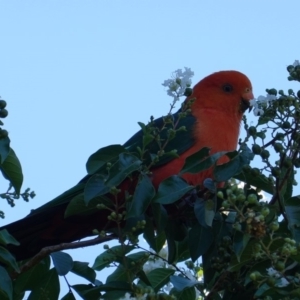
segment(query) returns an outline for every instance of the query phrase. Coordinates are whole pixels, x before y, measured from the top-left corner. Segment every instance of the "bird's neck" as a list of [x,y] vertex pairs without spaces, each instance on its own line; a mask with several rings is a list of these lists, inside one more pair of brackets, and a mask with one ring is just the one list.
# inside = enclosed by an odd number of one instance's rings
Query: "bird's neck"
[[197,111],[197,120],[199,120],[196,126],[195,134],[197,135],[197,142],[201,148],[206,146],[211,148],[211,153],[214,153],[222,151],[232,151],[236,149],[239,135],[239,132],[242,115],[238,113],[231,113],[224,111],[216,111],[212,109],[202,109]]

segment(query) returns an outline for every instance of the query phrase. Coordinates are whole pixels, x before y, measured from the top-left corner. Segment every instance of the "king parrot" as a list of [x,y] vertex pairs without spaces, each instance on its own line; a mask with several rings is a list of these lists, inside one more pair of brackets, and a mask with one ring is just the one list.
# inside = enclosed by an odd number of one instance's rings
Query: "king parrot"
[[[237,71],[220,71],[207,76],[195,85],[191,95],[186,99],[185,103],[191,99],[195,99],[190,108],[190,113],[184,118],[179,118],[182,108],[172,115],[173,120],[178,120],[178,127],[184,126],[186,130],[179,131],[172,140],[166,145],[165,152],[176,149],[178,156],[174,157],[169,156],[158,161],[151,169],[152,173],[150,177],[154,187],[157,189],[160,183],[170,176],[178,174],[184,165],[186,158],[204,147],[209,147],[211,154],[223,151],[232,151],[236,149],[238,140],[240,125],[243,114],[250,105],[250,101],[253,97],[251,82],[245,75]],[[83,193],[86,183],[93,174],[88,174],[79,183],[59,196],[32,212],[24,218],[1,228],[6,229],[20,242],[20,246],[8,246],[9,250],[14,254],[17,260],[22,260],[33,256],[45,247],[75,241],[93,235],[93,229],[103,230],[107,226],[107,212],[100,210],[89,215],[73,215],[65,218],[65,212],[68,205],[74,197]],[[212,176],[212,170],[208,169],[197,174],[184,173],[182,177],[191,185],[201,185],[204,179]],[[143,133],[141,129],[123,145],[128,151],[134,153],[138,146],[142,146]],[[164,123],[163,118],[159,118],[153,121],[156,127],[160,127]],[[218,164],[226,162],[227,157],[220,157]],[[153,144],[153,154],[157,150]],[[119,186],[124,189],[124,185]]]

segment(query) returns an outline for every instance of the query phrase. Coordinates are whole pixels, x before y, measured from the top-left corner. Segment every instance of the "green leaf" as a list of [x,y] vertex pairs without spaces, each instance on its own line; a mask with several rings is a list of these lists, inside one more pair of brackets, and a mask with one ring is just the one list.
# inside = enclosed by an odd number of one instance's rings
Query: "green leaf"
[[132,289],[131,284],[128,283],[123,281],[111,281],[111,282],[97,286],[100,291],[110,292],[108,291],[117,291],[115,290],[121,291],[125,291],[130,292]]
[[249,148],[248,147],[244,147],[244,149],[238,155],[237,151],[230,152],[226,154],[229,157],[233,157],[229,162],[219,165],[217,165],[214,169],[214,177],[216,181],[221,182],[227,181],[235,175],[239,174],[242,170],[243,166],[251,164],[250,163],[250,162],[253,158],[253,154]]
[[119,154],[123,153],[121,152],[126,152],[126,150],[123,146],[119,145],[109,145],[111,146],[104,147],[100,149],[91,155],[88,160],[86,164],[86,167],[88,174],[93,174],[103,166],[109,162],[113,162],[114,160],[118,159]]
[[299,207],[300,200],[300,196],[296,196],[289,199],[287,199],[284,203],[286,214],[288,220],[289,228],[291,231],[294,239],[299,243],[300,241],[300,205]]
[[0,246],[0,262],[1,262],[13,268],[15,271],[19,272],[19,267],[16,261],[14,256],[6,249],[5,248]]
[[5,245],[10,244],[15,245],[17,246],[21,244],[11,235],[10,235],[6,229],[2,229],[1,231],[0,229],[0,244]]
[[119,265],[114,272],[107,277],[106,282],[107,283],[114,281],[124,281],[124,282],[128,281],[128,279],[130,272],[128,269],[121,265]]
[[186,288],[192,287],[200,283],[199,282],[199,281],[195,279],[196,280],[191,280],[181,276],[177,276],[173,275],[171,277],[170,275],[170,280],[174,287],[177,291],[181,291],[185,289]]
[[101,174],[96,174],[91,177],[88,181],[85,187],[84,192],[84,198],[87,205],[93,198],[101,196],[109,192],[111,188],[117,186],[127,177],[133,172],[140,168],[141,162],[137,157],[131,154],[121,153],[119,156],[119,158],[111,168],[109,171],[108,177]]
[[42,283],[43,279],[43,278],[49,270],[50,266],[50,257],[48,256],[26,272],[20,274],[17,278],[14,283],[14,288],[15,292],[19,293],[37,288]]
[[180,174],[187,173],[194,173],[192,174],[198,173],[209,168],[215,164],[220,157],[221,157],[228,152],[222,152],[216,153],[210,156],[209,157],[209,153],[210,149],[206,147],[188,157],[187,158],[183,167],[180,172]]
[[263,294],[271,288],[268,284],[264,283],[256,290],[256,291],[254,295],[256,296],[254,297],[259,297],[265,295]]
[[85,300],[91,300],[100,299],[101,294],[98,287],[93,286],[90,284],[78,284],[70,286],[78,293],[78,295],[81,297]]
[[61,297],[61,300],[76,300],[76,299],[73,293],[72,292],[68,292],[65,296],[64,295],[62,299]]
[[242,267],[252,261],[253,261],[253,247],[255,243],[258,243],[254,240],[249,240],[249,241],[239,257],[239,258],[236,256],[232,256],[228,270],[230,272],[239,271],[241,268]]
[[147,175],[142,175],[144,176],[141,176],[135,190],[132,201],[128,210],[127,209],[126,219],[133,217],[133,218],[138,217],[144,214],[144,213],[149,206],[151,202],[151,201],[155,194],[155,190],[153,186],[151,181]]
[[153,222],[148,218],[146,216],[146,223],[143,236],[145,240],[146,240],[150,247],[152,249],[157,253],[161,250],[166,241],[166,236],[164,231],[162,231],[158,232],[154,226]]
[[158,191],[153,201],[156,203],[166,204],[170,204],[173,203],[178,200],[188,192],[195,188],[194,187],[187,184],[185,180],[183,180],[180,176],[176,175],[174,175],[170,177],[161,182],[158,188]]
[[125,153],[121,153],[119,156],[119,160],[112,166],[109,172],[109,176],[107,180],[107,185],[111,187],[113,186],[117,186],[127,177],[133,172],[139,169],[142,162],[135,156],[131,154]]
[[196,295],[195,288],[193,287],[189,287],[191,288],[187,288],[181,291],[178,291],[175,289],[171,291],[171,295],[175,296],[177,300],[192,300],[196,299]]
[[65,213],[64,217],[66,218],[73,215],[82,215],[80,216],[89,215],[97,212],[101,209],[97,208],[98,203],[99,204],[103,204],[108,207],[112,207],[112,201],[108,198],[106,196],[102,196],[91,199],[87,205],[85,201],[84,200],[84,195],[83,193],[74,197],[69,203],[65,211]]
[[0,267],[0,279],[1,277],[0,284],[0,293],[1,299],[5,300],[7,299],[12,300],[13,298],[13,287],[11,279],[9,275],[5,269],[1,266]]
[[251,238],[250,235],[244,233],[239,231],[236,231],[234,235],[233,242],[233,249],[236,255],[238,261],[240,261],[240,258],[243,252]]
[[256,187],[270,194],[273,194],[274,187],[273,186],[270,182],[266,176],[260,174],[256,175],[255,176],[250,173],[252,172],[244,172],[244,171],[239,174],[233,176],[234,178],[242,181],[247,183],[248,184]]
[[31,292],[28,298],[28,300],[40,300],[43,295],[47,300],[56,300],[58,299],[60,290],[59,281],[58,275],[54,267],[43,277],[43,279],[42,283]]
[[[84,200],[87,206],[91,200],[95,198],[103,195],[109,192],[110,191],[110,187],[106,185],[106,178],[104,175],[100,174],[94,174],[88,181],[85,186],[84,191]],[[81,199],[77,199],[77,201],[79,200]]]
[[188,236],[186,236],[186,238],[184,240],[180,241],[176,241],[177,253],[177,260],[175,261],[179,262],[184,261],[190,259],[190,254],[188,242]]
[[123,247],[121,246],[116,246],[112,247],[101,254],[96,258],[94,263],[92,267],[95,270],[100,271],[111,263],[117,259],[117,256],[121,256],[122,257],[126,254],[134,249],[134,246],[131,246],[127,245]]
[[189,234],[189,246],[191,257],[192,260],[195,261],[201,256],[206,253],[213,241],[213,233],[211,229],[209,228],[205,228],[198,224],[196,224],[190,229]]
[[211,227],[214,219],[215,213],[215,205],[213,201],[211,200],[204,201],[203,199],[199,198],[197,198],[195,202],[194,208],[194,212],[197,219],[200,225],[204,227]]
[[94,284],[96,277],[96,272],[90,267],[89,267],[87,262],[74,261],[73,266],[71,270],[71,272],[86,279],[92,283]]
[[21,187],[23,182],[23,177],[22,168],[20,162],[13,149],[10,148],[10,150],[6,158],[2,164],[0,165],[0,169],[6,179],[10,181],[10,182],[14,188],[17,194],[20,194]]
[[73,260],[71,256],[67,253],[59,251],[58,252],[54,252],[50,254],[54,265],[57,272],[59,276],[63,276],[67,274],[73,267]]
[[166,210],[164,206],[158,203],[152,203],[151,208],[151,209],[153,213],[154,221],[156,229],[157,232],[159,233],[164,230],[168,221],[168,215]]
[[4,137],[6,138],[1,138],[0,141],[0,164],[2,164],[4,162],[8,155],[10,151],[10,141],[9,137]]
[[164,268],[156,268],[147,274],[147,276],[151,284],[151,285],[155,292],[157,292],[165,285],[170,281],[170,276],[174,274],[175,270],[168,269]]

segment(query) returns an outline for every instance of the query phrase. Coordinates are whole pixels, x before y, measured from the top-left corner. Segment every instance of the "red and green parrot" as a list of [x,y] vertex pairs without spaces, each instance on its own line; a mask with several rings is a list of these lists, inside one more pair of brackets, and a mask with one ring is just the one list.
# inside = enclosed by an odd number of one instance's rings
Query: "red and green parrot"
[[[207,76],[195,85],[191,96],[186,99],[186,104],[191,98],[195,99],[190,108],[190,113],[183,118],[179,118],[182,109],[172,115],[173,120],[178,120],[178,128],[184,126],[186,130],[179,131],[171,141],[166,145],[165,152],[176,149],[178,157],[170,156],[163,157],[150,169],[152,185],[157,189],[160,183],[170,176],[179,174],[187,157],[205,147],[209,147],[211,154],[223,151],[232,151],[236,149],[238,140],[240,125],[243,114],[249,106],[249,102],[253,97],[251,82],[245,75],[237,71],[220,71]],[[106,210],[100,210],[89,215],[73,215],[65,218],[65,211],[69,203],[74,197],[83,193],[86,183],[93,174],[89,174],[76,185],[48,203],[33,211],[27,217],[3,227],[20,242],[20,246],[13,246],[9,248],[18,260],[26,259],[34,255],[44,247],[78,240],[93,235],[93,229],[101,230],[106,228],[107,222],[107,214]],[[212,178],[212,170],[208,169],[197,174],[184,173],[182,177],[191,185],[201,185],[205,178]],[[137,147],[141,147],[143,138],[142,130],[133,135],[123,146],[130,153],[136,152]],[[162,117],[154,120],[155,126],[161,127],[164,121]],[[156,144],[148,146],[149,152],[157,153]],[[123,182],[118,188],[127,189],[129,185]],[[227,157],[220,157],[218,164],[226,162]]]

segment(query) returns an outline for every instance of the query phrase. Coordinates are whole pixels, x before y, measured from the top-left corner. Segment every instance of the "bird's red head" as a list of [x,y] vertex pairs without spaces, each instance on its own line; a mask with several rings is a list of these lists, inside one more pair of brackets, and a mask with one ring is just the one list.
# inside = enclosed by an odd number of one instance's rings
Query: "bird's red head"
[[197,109],[201,109],[222,111],[226,113],[233,113],[242,116],[243,112],[249,107],[249,100],[254,98],[252,91],[252,85],[247,76],[240,72],[236,71],[221,71],[211,74],[203,79],[194,87],[192,97],[196,98],[193,108]]

